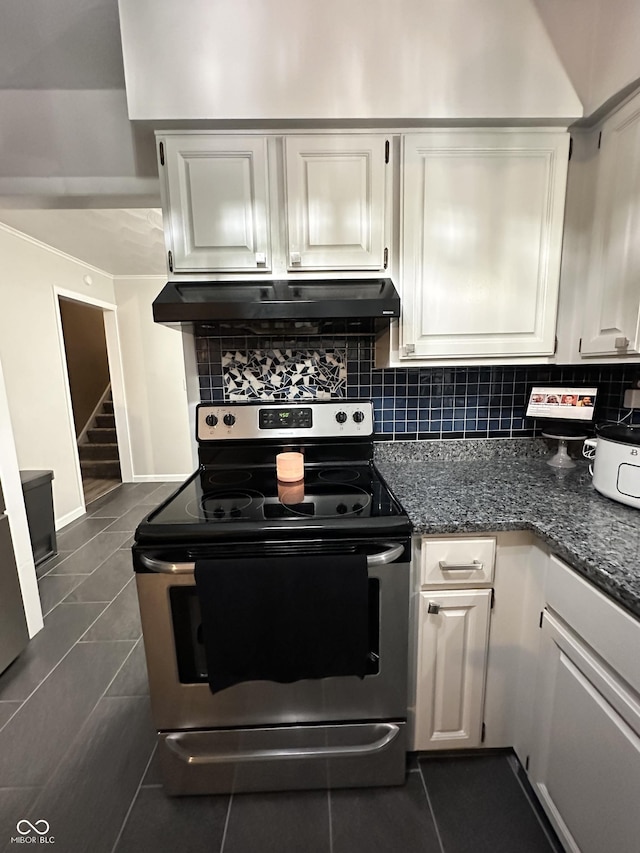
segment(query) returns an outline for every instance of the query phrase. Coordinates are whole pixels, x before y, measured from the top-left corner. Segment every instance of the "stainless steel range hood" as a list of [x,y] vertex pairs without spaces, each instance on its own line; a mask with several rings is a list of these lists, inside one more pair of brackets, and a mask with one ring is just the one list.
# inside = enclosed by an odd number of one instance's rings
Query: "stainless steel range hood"
[[288,280],[272,280],[260,282],[168,282],[153,304],[153,321],[172,326],[194,326],[200,331],[210,334],[263,334],[283,332],[289,334],[376,333],[388,327],[390,318],[400,316],[400,299],[392,281],[386,277],[377,279],[321,280],[292,281]]

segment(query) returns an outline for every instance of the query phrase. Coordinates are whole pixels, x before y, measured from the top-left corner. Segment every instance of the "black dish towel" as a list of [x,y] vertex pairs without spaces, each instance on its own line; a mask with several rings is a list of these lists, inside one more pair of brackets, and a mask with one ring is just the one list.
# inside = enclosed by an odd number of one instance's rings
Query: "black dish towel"
[[243,681],[264,680],[287,683],[303,679],[316,679],[333,676],[365,676],[368,648],[368,579],[366,555],[348,555],[325,557],[309,556],[270,558],[247,558],[195,561],[195,578],[202,619],[202,625],[210,688],[213,693]]

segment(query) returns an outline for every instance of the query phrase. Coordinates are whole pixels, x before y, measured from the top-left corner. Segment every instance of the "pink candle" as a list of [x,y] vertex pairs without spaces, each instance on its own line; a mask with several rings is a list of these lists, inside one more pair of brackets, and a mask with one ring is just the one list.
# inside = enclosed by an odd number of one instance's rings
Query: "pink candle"
[[299,452],[283,452],[276,456],[277,477],[279,481],[286,482],[296,482],[303,479],[304,475],[304,455]]

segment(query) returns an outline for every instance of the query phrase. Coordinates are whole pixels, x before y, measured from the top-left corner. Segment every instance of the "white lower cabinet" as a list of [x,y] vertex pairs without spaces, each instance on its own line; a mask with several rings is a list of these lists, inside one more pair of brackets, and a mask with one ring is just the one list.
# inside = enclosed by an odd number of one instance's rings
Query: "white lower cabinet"
[[415,739],[415,750],[479,746],[482,738],[484,685],[485,683],[491,590],[455,590],[420,592],[418,644]]
[[540,624],[541,643],[538,659],[534,721],[529,764],[529,778],[547,814],[567,850],[583,853],[633,853],[640,848],[640,811],[638,807],[640,787],[640,660],[636,651],[640,648],[640,622],[552,555],[549,560],[545,589],[545,605]]
[[[416,541],[414,629],[414,703],[410,702],[415,750],[487,747],[514,748],[542,805],[566,850],[575,853],[637,853],[640,843],[640,622],[524,532],[505,532],[495,536],[425,537]],[[453,581],[474,584],[482,588],[452,588]]]
[[567,849],[584,853],[602,853],[609,850],[618,853],[636,853],[640,843],[640,707],[638,695],[619,679],[614,671],[555,616],[545,611],[542,625],[543,641],[540,662],[534,745],[529,772],[531,781],[544,808]]

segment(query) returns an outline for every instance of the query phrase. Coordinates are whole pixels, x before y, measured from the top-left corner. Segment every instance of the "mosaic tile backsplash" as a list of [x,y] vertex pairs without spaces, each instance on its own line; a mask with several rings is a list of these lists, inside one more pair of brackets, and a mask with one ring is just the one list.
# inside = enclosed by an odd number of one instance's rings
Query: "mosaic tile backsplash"
[[347,354],[345,348],[329,348],[324,350],[275,347],[262,349],[236,350],[222,350],[220,356],[225,399],[230,401],[257,400],[261,399],[275,401],[292,400],[329,399],[346,396],[347,368]]
[[[374,340],[371,336],[336,338],[299,338],[294,341],[272,338],[228,338],[197,336],[196,343],[201,401],[219,402],[263,399],[278,401],[306,399],[359,398],[373,399],[376,438],[409,440],[458,438],[525,437],[541,433],[541,425],[524,416],[530,385],[535,384],[596,385],[600,388],[596,421],[616,421],[630,414],[622,406],[623,394],[640,376],[640,365],[503,366],[442,368],[414,367],[378,370],[374,368]],[[625,422],[640,425],[640,410]]]

